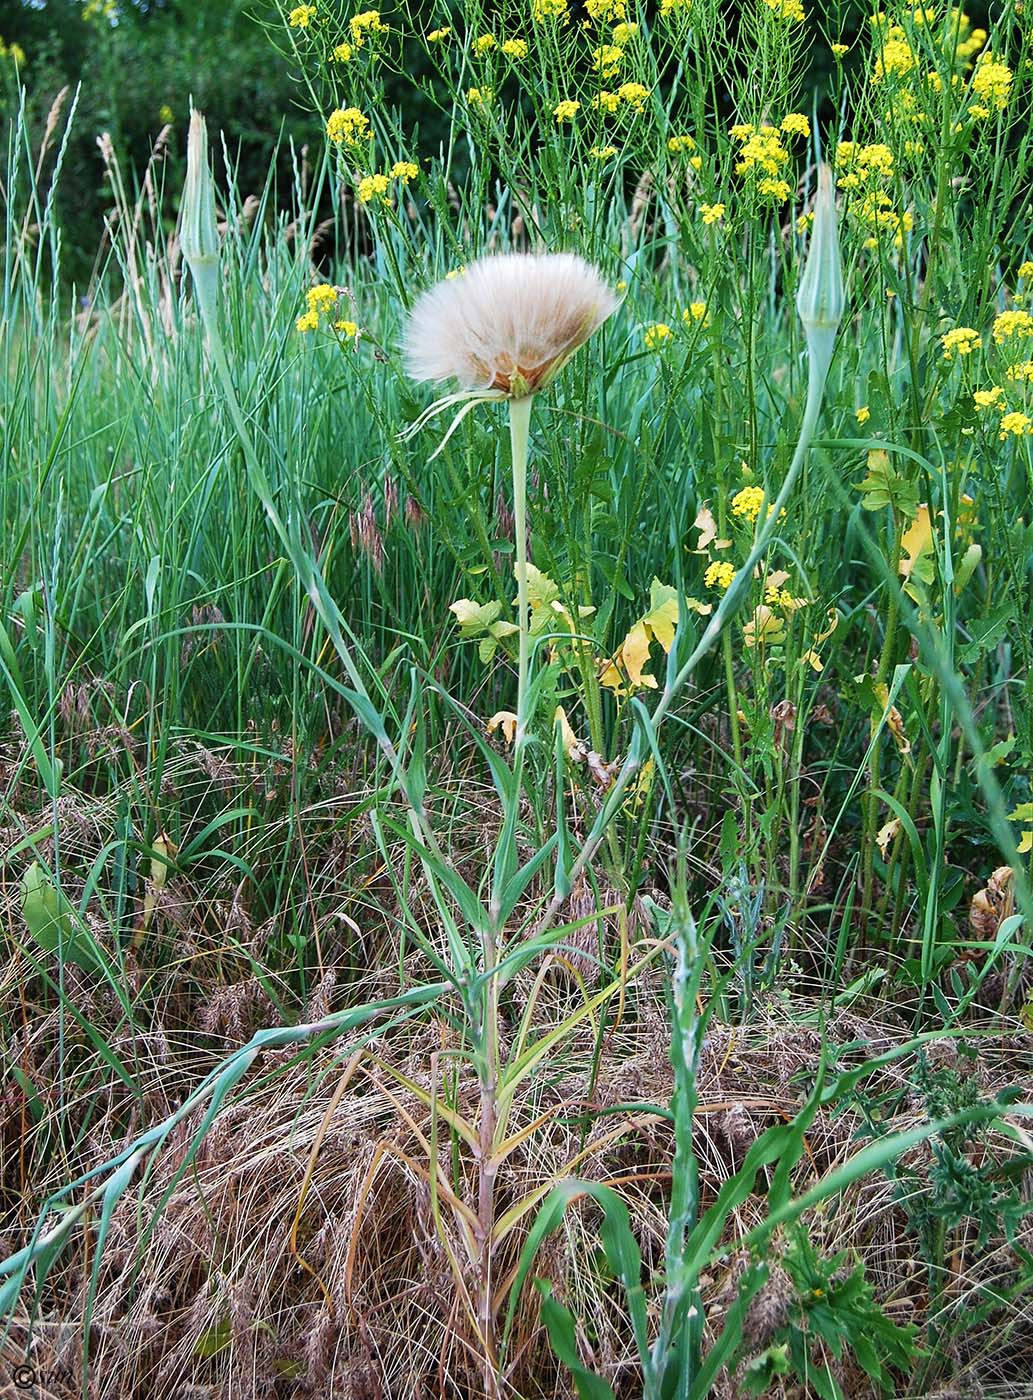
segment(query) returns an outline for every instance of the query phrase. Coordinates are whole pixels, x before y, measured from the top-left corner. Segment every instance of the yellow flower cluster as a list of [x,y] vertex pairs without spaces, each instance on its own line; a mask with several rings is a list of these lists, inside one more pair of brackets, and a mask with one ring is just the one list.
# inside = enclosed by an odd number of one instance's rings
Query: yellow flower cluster
[[733,515],[752,523],[758,518],[765,494],[764,490],[758,486],[748,486],[743,488],[731,499],[731,510]]
[[484,107],[491,103],[495,91],[489,87],[472,87],[466,91],[466,100],[471,106],[480,107]]
[[972,77],[972,90],[980,101],[969,109],[969,114],[978,119],[1004,110],[1007,106],[1013,74],[1006,64],[994,59],[990,51],[986,50],[979,56]]
[[[893,209],[891,197],[879,184],[891,178],[894,172],[894,155],[890,148],[882,143],[859,145],[851,140],[838,144],[836,155],[836,169],[841,172],[837,182],[839,188],[851,196],[847,207],[850,213],[862,223],[874,229],[876,236],[880,231],[891,233],[895,247],[902,247],[904,235],[913,228],[913,216],[910,211],[898,212]],[[865,247],[876,248],[880,239],[873,235],[866,240]]]
[[999,386],[994,386],[987,390],[978,390],[974,392],[973,397],[977,411],[986,409],[1002,407],[1004,399],[1004,390]]
[[496,39],[492,34],[486,33],[474,39],[471,47],[475,55],[482,55],[488,53],[496,47]]
[[572,122],[574,118],[580,109],[581,103],[576,100],[563,100],[553,110],[553,114],[557,123]]
[[944,359],[951,361],[955,354],[962,356],[969,355],[979,348],[981,342],[979,332],[970,327],[959,326],[952,329],[940,337],[940,341]]
[[696,149],[696,141],[689,135],[676,135],[669,138],[667,144],[669,151],[673,153],[680,153]]
[[662,18],[669,18],[673,15],[683,12],[687,12],[690,8],[692,0],[661,0],[660,9],[660,14]]
[[394,163],[389,172],[389,178],[401,180],[404,185],[408,185],[411,180],[417,178],[419,171],[417,164],[408,160]]
[[388,175],[377,173],[361,178],[358,184],[358,197],[361,204],[367,205],[376,200],[382,203],[386,203],[388,198],[389,180]]
[[612,145],[592,147],[589,152],[590,157],[600,162],[608,160],[617,155],[617,148]]
[[779,129],[766,124],[755,130],[751,124],[740,124],[731,128],[731,136],[740,142],[741,147],[735,169],[737,175],[751,182],[754,192],[761,197],[783,203],[790,197],[791,185],[783,176],[783,169],[789,161],[789,154],[782,140],[782,134]]
[[566,0],[533,0],[532,16],[535,23],[542,23],[547,20],[560,19],[565,23],[569,20]]
[[589,17],[597,23],[611,23],[624,20],[626,15],[626,7],[625,0],[585,0],[584,8]]
[[379,11],[375,10],[369,10],[353,16],[349,21],[349,25],[352,41],[356,47],[362,48],[368,38],[375,38],[388,32],[388,26],[382,22]]
[[527,42],[521,39],[510,39],[504,41],[501,47],[504,54],[512,59],[519,61],[525,59],[528,54],[528,46]]
[[799,113],[790,113],[783,119],[780,128],[783,133],[790,135],[798,135],[808,140],[810,136],[810,125],[807,117]]
[[999,314],[995,319],[992,333],[995,344],[1000,344],[1012,338],[1027,338],[1033,335],[1033,317],[1026,310],[1010,310]]
[[628,45],[638,32],[639,27],[637,23],[630,22],[615,24],[612,33],[612,42],[617,46],[623,49]]
[[726,204],[719,202],[712,204],[700,204],[700,211],[704,225],[710,225],[720,222],[723,218],[726,212]]
[[1025,360],[1008,367],[1006,371],[1007,378],[1012,381],[1026,383],[1033,382],[1033,360]]
[[655,349],[665,341],[673,337],[673,332],[670,326],[665,323],[655,323],[647,328],[644,335],[644,343],[647,349]]
[[288,23],[290,27],[295,28],[306,29],[317,13],[317,9],[315,5],[304,4],[293,8],[288,14]]
[[651,92],[640,83],[630,82],[622,85],[616,92],[603,90],[594,96],[591,104],[592,108],[610,114],[617,114],[623,104],[631,108],[634,113],[639,114],[644,110],[645,103]]
[[894,24],[881,31],[879,35],[879,46],[876,53],[871,79],[877,85],[892,77],[905,77],[915,66],[918,59],[903,28]]
[[368,118],[355,107],[344,109],[338,109],[332,112],[327,121],[326,133],[331,142],[338,144],[357,145],[360,138],[372,137]]
[[999,439],[1004,440],[1010,436],[1020,437],[1033,435],[1033,422],[1028,415],[1022,412],[1010,412],[1002,417],[1000,424]]
[[24,65],[26,61],[25,50],[17,43],[6,44],[0,38],[0,59],[9,58],[16,66],[20,67]]
[[594,70],[598,72],[604,80],[612,79],[618,72],[624,57],[624,52],[622,48],[613,44],[605,44],[594,48],[592,56]]
[[709,320],[707,303],[703,301],[695,301],[682,311],[682,322],[703,322],[704,327],[709,326]]
[[729,588],[734,579],[736,572],[734,565],[728,561],[715,561],[709,565],[704,574],[704,585],[709,588],[716,588],[723,592]]
[[328,315],[335,309],[339,296],[338,289],[330,284],[318,284],[306,293],[307,310],[296,322],[297,332],[304,333],[318,328],[320,315]]
[[452,33],[451,28],[446,26],[433,30],[426,35],[427,42],[436,44],[442,43],[450,37]]
[[333,49],[331,57],[333,61],[340,63],[346,63],[351,60],[353,53],[353,46],[343,41]]
[[777,18],[794,23],[802,23],[806,17],[801,0],[764,0],[765,5],[772,11]]

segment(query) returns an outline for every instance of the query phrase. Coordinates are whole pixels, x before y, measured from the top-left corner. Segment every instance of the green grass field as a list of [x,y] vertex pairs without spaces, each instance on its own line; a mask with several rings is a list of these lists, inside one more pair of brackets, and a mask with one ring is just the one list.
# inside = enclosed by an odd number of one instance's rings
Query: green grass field
[[26,121],[7,52],[0,395],[2,566],[0,773],[5,964],[0,983],[4,1079],[0,1132],[0,1386],[38,1397],[687,1400],[703,1397],[1029,1396],[1033,1363],[1032,1177],[1033,507],[1033,19],[1018,0],[994,7],[987,33],[956,8],[895,6],[846,34],[840,13],[770,0],[722,11],[714,0],[564,0],[360,12],[323,0],[263,16],[311,118],[311,146],[291,154],[294,183],[241,188],[231,152],[194,117],[186,190],[165,187],[164,153],[188,134],[167,128],[138,179],[100,142],[112,208],[89,286],[69,288],[55,203],[76,97],[58,97],[44,131]]

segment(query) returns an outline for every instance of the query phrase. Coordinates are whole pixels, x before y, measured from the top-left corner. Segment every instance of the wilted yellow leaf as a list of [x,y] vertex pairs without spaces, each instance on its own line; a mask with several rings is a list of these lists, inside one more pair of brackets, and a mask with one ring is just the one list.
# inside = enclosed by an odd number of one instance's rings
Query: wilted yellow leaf
[[486,729],[489,734],[493,733],[496,728],[500,728],[507,743],[513,745],[517,724],[517,717],[515,713],[503,710],[495,713],[487,722]]
[[928,554],[932,543],[932,528],[928,505],[920,504],[913,523],[903,536],[901,542],[902,556],[899,563],[899,572],[905,578],[910,579],[913,574],[924,582],[931,582],[933,575],[933,567],[932,560],[924,557]]
[[784,641],[786,636],[784,620],[770,608],[762,604],[756,608],[753,619],[744,626],[744,643],[751,648],[758,645],[777,645]]
[[885,861],[890,845],[901,829],[900,819],[895,818],[882,826],[878,832],[876,838],[880,853]]
[[704,505],[699,511],[693,525],[700,531],[694,552],[701,553],[706,552],[711,542],[716,537],[717,527],[716,521],[709,507]]

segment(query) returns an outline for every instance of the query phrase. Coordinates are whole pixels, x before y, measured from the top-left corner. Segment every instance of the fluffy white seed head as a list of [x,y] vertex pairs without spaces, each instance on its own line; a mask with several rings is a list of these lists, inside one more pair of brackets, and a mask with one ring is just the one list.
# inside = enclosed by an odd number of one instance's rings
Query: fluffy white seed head
[[567,360],[615,309],[619,300],[595,268],[574,254],[502,254],[479,259],[456,277],[440,282],[421,295],[412,310],[403,342],[406,368],[414,380],[441,382],[455,379],[464,390],[494,390],[520,398],[547,386]]

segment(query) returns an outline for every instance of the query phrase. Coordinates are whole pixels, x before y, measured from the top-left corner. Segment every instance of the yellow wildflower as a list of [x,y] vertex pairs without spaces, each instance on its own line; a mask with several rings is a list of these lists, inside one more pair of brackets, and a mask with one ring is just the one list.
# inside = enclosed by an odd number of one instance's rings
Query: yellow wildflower
[[703,223],[707,225],[713,224],[721,221],[726,213],[726,204],[718,202],[713,204],[701,204],[700,207]]
[[613,78],[617,74],[624,56],[623,49],[613,44],[606,44],[596,47],[593,51],[593,68],[605,79]]
[[386,175],[379,173],[361,178],[358,185],[358,198],[364,206],[376,199],[386,203],[389,184],[389,180]]
[[355,145],[360,137],[371,135],[369,131],[369,120],[355,107],[344,109],[338,109],[332,112],[327,121],[327,137],[336,144]]
[[585,0],[584,8],[591,19],[599,23],[611,23],[625,19],[626,7],[625,0]]
[[1033,382],[1033,360],[1027,360],[1011,365],[1007,370],[1007,379],[1018,382]]
[[859,425],[863,425],[868,422],[871,416],[870,408],[865,405],[856,409],[855,414],[856,419]]
[[715,561],[709,565],[704,574],[703,582],[706,587],[715,588],[725,591],[729,588],[735,576],[736,572],[734,565],[727,561]]
[[343,41],[333,49],[331,56],[333,61],[341,63],[348,63],[352,57],[353,51],[353,46]]
[[359,329],[357,324],[349,320],[343,319],[333,322],[333,329],[347,338],[355,338],[358,334]]
[[842,43],[833,43],[831,46],[831,51],[834,57],[839,58],[843,57],[849,51],[849,46]]
[[306,295],[308,313],[327,314],[334,308],[338,299],[338,291],[333,285],[323,283],[311,288]]
[[364,47],[367,37],[374,37],[388,33],[388,27],[381,20],[379,10],[369,10],[353,16],[349,22],[352,41],[357,48]]
[[466,100],[472,106],[487,106],[491,101],[494,94],[492,88],[488,87],[481,88],[477,87],[472,87],[466,91]]
[[999,344],[1013,337],[1024,338],[1033,336],[1033,318],[1028,311],[1021,310],[1010,310],[1002,313],[995,318],[993,329],[993,338],[995,343]]
[[1000,386],[994,386],[987,390],[975,390],[973,397],[977,410],[992,408],[999,408],[1003,405],[1004,391]]
[[1033,434],[1033,422],[1027,414],[1020,412],[1010,412],[1001,418],[999,437],[1002,441],[1011,435],[1018,437]]
[[487,33],[475,38],[472,44],[472,49],[475,54],[481,55],[490,51],[496,47],[496,41],[494,35]]
[[796,23],[805,21],[805,14],[801,0],[763,0],[767,7],[774,13],[777,18]]
[[592,98],[592,108],[612,114],[616,112],[620,104],[620,99],[617,93],[603,90]]
[[1018,276],[1020,280],[1027,281],[1033,280],[1033,261],[1025,261],[1018,267]]
[[594,159],[600,161],[605,161],[617,155],[617,148],[612,145],[600,147],[592,147],[588,154]]
[[406,185],[419,174],[418,166],[414,162],[400,161],[393,165],[389,173],[389,179],[399,179]]
[[631,22],[616,24],[611,36],[614,45],[623,48],[633,39],[638,32],[638,24]]
[[807,117],[799,113],[790,113],[783,119],[780,130],[784,133],[790,135],[799,135],[806,139],[810,138],[810,125]]
[[789,197],[791,190],[787,181],[765,178],[757,183],[757,191],[760,195],[770,197],[779,202],[785,202]]
[[972,77],[972,88],[982,105],[998,112],[1003,111],[1007,105],[1013,74],[1007,65],[994,59],[990,50],[985,50],[978,58]]
[[528,54],[528,46],[527,42],[521,39],[510,39],[503,42],[502,46],[502,51],[506,56],[518,61],[526,58]]
[[430,31],[426,36],[428,43],[441,43],[451,36],[452,30],[447,26]]
[[308,311],[296,320],[296,330],[301,333],[305,333],[317,329],[319,322],[319,315],[314,311]]
[[563,100],[552,110],[557,124],[573,121],[582,104],[577,100]]
[[955,353],[964,356],[972,353],[980,346],[980,337],[977,331],[969,327],[956,327],[940,337],[943,354],[943,358],[949,361],[953,359]]
[[[733,496],[731,502],[731,511],[733,515],[740,518],[749,523],[756,522],[765,494],[764,490],[758,486],[746,486]],[[773,505],[768,505],[768,515],[773,509]],[[780,518],[784,517],[785,512],[781,511]]]
[[686,322],[697,322],[702,321],[705,325],[709,324],[707,303],[704,301],[695,301],[682,311],[682,320]]
[[649,90],[640,83],[630,82],[620,86],[617,94],[620,99],[633,107],[636,112],[642,112],[646,100],[650,94]]
[[305,4],[293,8],[288,15],[289,27],[306,29],[317,12],[317,6]]
[[676,135],[669,138],[667,144],[669,151],[676,154],[681,152],[695,150],[696,143],[692,137],[688,135]]
[[655,349],[664,341],[674,336],[670,326],[665,323],[655,323],[647,328],[644,335],[644,342],[647,349]]
[[668,18],[672,15],[682,11],[687,11],[690,7],[692,0],[661,0],[660,9],[661,18]]
[[566,23],[569,19],[566,0],[533,0],[532,16],[535,23],[541,23],[546,20],[560,18]]

